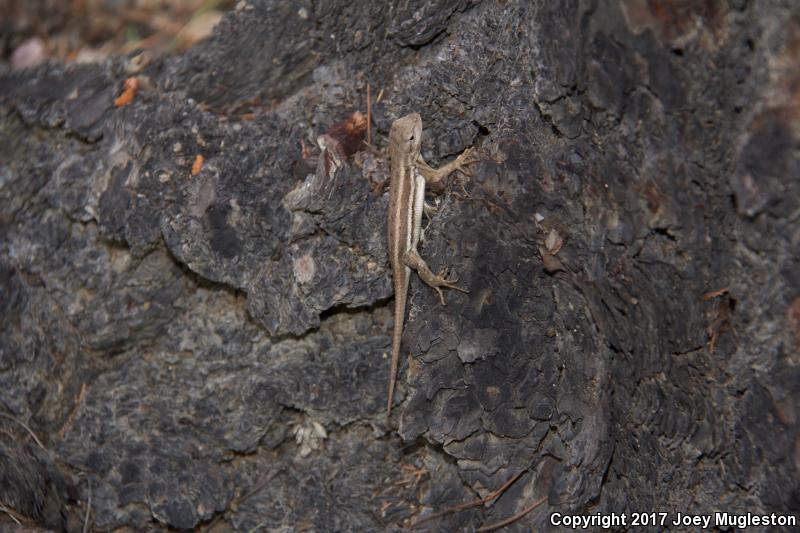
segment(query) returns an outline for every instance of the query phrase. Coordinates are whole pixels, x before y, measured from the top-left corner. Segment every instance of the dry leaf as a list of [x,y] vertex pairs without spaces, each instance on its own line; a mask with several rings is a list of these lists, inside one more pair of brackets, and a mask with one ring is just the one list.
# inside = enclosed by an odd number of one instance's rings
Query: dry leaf
[[125,79],[123,92],[115,99],[114,103],[116,107],[122,107],[132,102],[139,87],[139,83],[138,79],[134,77]]
[[199,154],[195,158],[192,167],[191,171],[191,175],[194,176],[198,175],[202,169],[204,162],[204,157]]

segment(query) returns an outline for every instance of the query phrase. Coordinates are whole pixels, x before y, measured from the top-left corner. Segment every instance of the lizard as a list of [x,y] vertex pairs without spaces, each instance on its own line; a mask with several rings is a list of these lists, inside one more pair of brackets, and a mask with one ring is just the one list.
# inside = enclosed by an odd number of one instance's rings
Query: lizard
[[425,283],[437,291],[441,304],[445,305],[441,287],[453,289],[466,293],[470,291],[456,285],[457,278],[449,278],[445,268],[438,274],[434,274],[419,254],[417,247],[422,235],[422,212],[426,208],[424,200],[426,184],[432,187],[441,185],[442,180],[452,173],[474,162],[473,148],[467,148],[453,161],[435,169],[427,164],[421,156],[422,119],[418,113],[412,113],[393,121],[389,135],[390,181],[390,193],[388,217],[388,248],[393,279],[394,297],[394,323],[392,337],[392,350],[386,418],[390,418],[397,375],[410,273],[413,268]]

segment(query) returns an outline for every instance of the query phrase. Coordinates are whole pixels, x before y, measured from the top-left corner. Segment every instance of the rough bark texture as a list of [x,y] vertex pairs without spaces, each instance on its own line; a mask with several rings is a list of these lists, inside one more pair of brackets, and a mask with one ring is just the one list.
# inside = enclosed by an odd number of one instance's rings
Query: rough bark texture
[[[549,513],[656,511],[786,513],[800,510],[800,9],[795,2],[523,1],[414,0],[390,6],[370,1],[295,2],[249,0],[224,18],[213,38],[182,55],[141,64],[124,57],[104,65],[48,67],[0,75],[0,398],[0,503],[44,527],[78,528],[91,498],[91,523],[98,529],[129,527],[343,531],[402,529],[426,515],[489,493],[516,474],[524,473],[495,503],[426,522],[435,531],[469,530],[509,517],[544,496],[545,503],[506,530],[550,530]],[[422,253],[434,270],[451,265],[470,294],[448,293],[446,307],[414,276],[395,421],[384,425],[392,296],[385,246],[386,195],[373,185],[386,177],[386,163],[369,151],[349,156],[316,149],[316,137],[366,104],[367,82],[383,98],[373,107],[373,139],[380,146],[393,120],[413,110],[424,117],[426,159],[436,164],[475,144],[484,154],[472,177],[451,183],[428,227]],[[141,80],[132,104],[114,107],[126,77]],[[24,422],[42,439],[42,450],[18,422]]]

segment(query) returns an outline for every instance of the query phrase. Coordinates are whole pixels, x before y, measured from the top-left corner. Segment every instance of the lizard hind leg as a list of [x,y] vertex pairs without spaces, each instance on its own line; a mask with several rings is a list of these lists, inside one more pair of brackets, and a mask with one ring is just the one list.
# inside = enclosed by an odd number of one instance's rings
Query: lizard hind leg
[[437,292],[442,305],[446,305],[441,287],[457,290],[468,294],[468,290],[456,285],[458,278],[448,278],[447,273],[447,269],[443,269],[439,274],[434,274],[416,250],[413,249],[406,252],[403,257],[403,261],[405,265],[416,270],[421,279],[429,286]]

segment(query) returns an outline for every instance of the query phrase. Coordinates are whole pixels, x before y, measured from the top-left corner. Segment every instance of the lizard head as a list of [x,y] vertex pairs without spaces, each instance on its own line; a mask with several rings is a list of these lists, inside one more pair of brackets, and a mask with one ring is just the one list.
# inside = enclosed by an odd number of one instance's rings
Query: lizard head
[[420,150],[422,131],[422,121],[419,113],[411,113],[393,122],[390,131],[390,141],[392,145],[404,148],[404,153],[418,155]]

